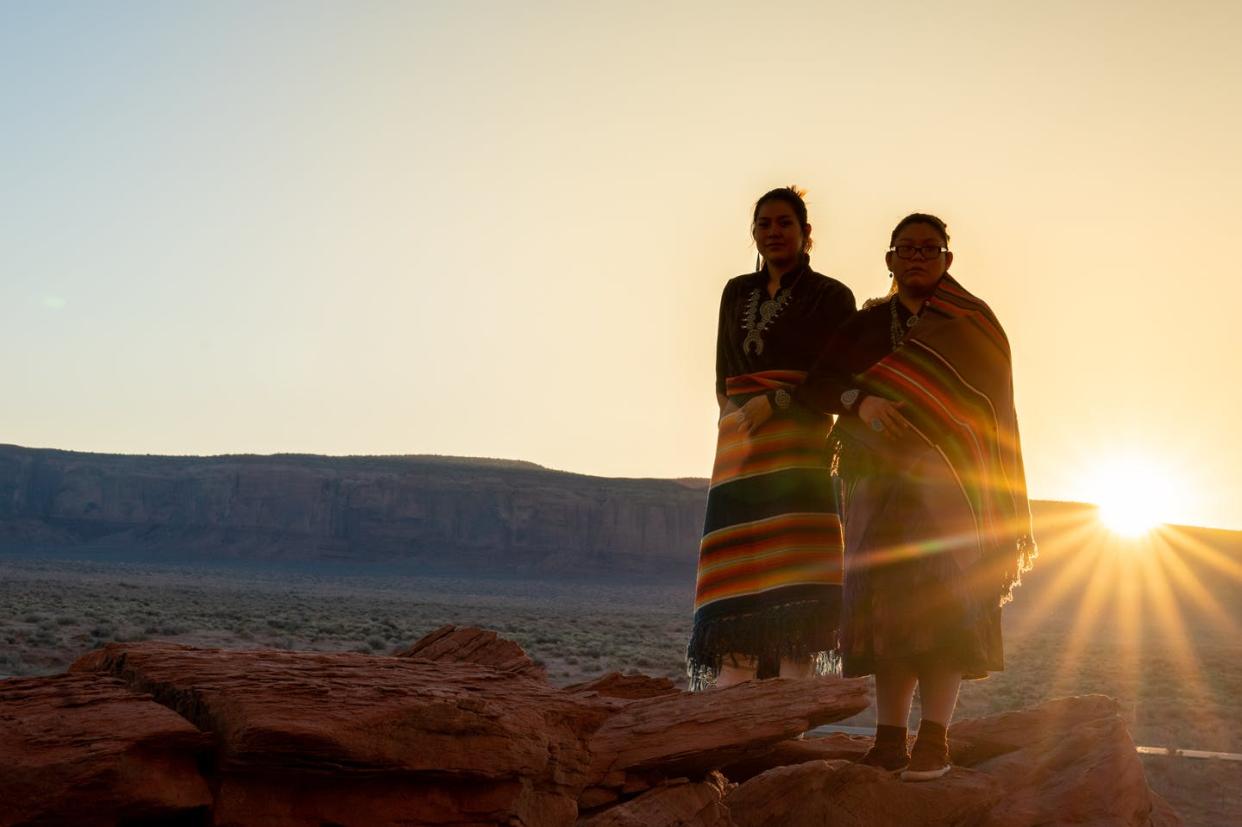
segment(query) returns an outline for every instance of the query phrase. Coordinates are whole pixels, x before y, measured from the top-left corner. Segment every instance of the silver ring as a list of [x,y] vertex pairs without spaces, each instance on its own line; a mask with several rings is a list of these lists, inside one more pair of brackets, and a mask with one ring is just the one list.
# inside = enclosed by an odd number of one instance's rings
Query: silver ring
[[882,421],[878,418],[874,418],[870,420],[870,426],[874,431],[879,432],[884,431],[884,425]]

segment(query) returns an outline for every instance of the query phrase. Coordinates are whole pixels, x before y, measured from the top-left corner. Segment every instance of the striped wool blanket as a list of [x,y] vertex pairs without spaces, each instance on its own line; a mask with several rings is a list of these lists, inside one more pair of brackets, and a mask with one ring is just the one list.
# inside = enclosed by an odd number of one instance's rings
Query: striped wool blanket
[[[947,274],[925,305],[919,321],[897,348],[858,377],[866,392],[904,403],[902,413],[911,423],[916,436],[943,458],[946,474],[966,507],[968,525],[973,527],[974,554],[971,577],[998,605],[1008,602],[1024,571],[1030,570],[1036,555],[1013,392],[1010,344],[991,308]],[[885,445],[856,417],[844,417],[838,426],[840,435],[883,452]],[[961,520],[950,514],[964,509],[945,505],[944,535],[961,534]],[[900,450],[897,443],[888,443],[887,450]]]
[[[733,417],[724,417],[720,427],[698,565],[693,633],[687,655],[692,688],[702,688],[713,681],[724,655],[737,654],[759,659],[761,675],[772,672],[782,658],[825,660],[825,653],[836,651],[843,554],[842,528],[836,504],[834,481],[829,471],[826,439],[830,419],[803,410],[775,415],[751,434],[739,430]],[[772,370],[727,379],[727,396],[739,404],[757,394],[802,383],[806,375],[803,371]]]

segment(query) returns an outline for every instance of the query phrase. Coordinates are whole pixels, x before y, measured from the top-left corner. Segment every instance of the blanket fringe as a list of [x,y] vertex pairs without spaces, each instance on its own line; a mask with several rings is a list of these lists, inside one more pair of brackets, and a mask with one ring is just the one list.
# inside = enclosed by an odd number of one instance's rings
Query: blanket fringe
[[774,606],[748,614],[721,617],[696,623],[687,651],[687,671],[690,691],[697,692],[715,685],[725,655],[738,654],[756,658],[759,662],[758,678],[777,677],[780,659],[803,660],[810,658],[815,675],[841,675],[841,657],[839,637],[840,598],[838,589],[834,599],[805,601]]

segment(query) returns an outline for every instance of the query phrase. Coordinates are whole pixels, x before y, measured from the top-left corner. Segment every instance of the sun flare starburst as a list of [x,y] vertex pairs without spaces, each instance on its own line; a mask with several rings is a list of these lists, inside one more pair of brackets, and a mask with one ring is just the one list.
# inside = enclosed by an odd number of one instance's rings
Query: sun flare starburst
[[1124,538],[1135,539],[1146,536],[1166,521],[1178,490],[1169,474],[1153,462],[1132,458],[1120,458],[1099,464],[1088,477],[1087,484],[1090,500],[1098,506],[1098,519],[1111,532]]
[[1139,538],[1149,533],[1161,523],[1150,511],[1144,510],[1141,504],[1125,501],[1113,500],[1099,503],[1099,520],[1111,531],[1125,538]]

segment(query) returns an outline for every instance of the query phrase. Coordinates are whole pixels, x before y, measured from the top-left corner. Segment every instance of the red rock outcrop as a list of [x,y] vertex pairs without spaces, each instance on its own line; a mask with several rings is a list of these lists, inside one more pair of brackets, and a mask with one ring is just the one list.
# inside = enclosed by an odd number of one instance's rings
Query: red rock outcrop
[[974,767],[998,780],[1006,792],[984,823],[990,827],[1006,827],[1060,821],[1068,823],[1147,824],[1157,807],[1118,705],[1114,700],[1099,695],[1054,701],[1032,709],[972,722],[958,729],[957,737],[968,740],[973,733],[983,733],[974,744],[986,744],[990,751],[1002,743],[1013,746],[1003,754],[973,763]]
[[[777,767],[744,782],[727,797],[726,802],[738,827],[777,823],[784,825],[922,825],[965,824],[998,827],[1063,824],[1101,824],[1158,827],[1182,823],[1166,802],[1149,790],[1137,752],[1114,700],[1097,695],[1053,700],[1036,708],[955,723],[949,730],[955,770],[935,783],[908,784],[870,767],[828,760]],[[742,781],[746,766],[731,778]],[[752,759],[752,765],[771,758]],[[788,756],[797,760],[798,749]]]
[[127,687],[119,680],[94,675],[62,675],[48,678],[16,678],[0,681],[0,825],[38,824],[113,825],[123,819],[131,823],[191,823],[196,814],[205,819],[212,803],[211,793],[195,762],[210,747],[210,738],[175,713]]
[[767,751],[769,746],[796,736],[816,726],[849,717],[866,709],[870,700],[863,680],[779,680],[751,681],[721,692],[659,696],[628,703],[605,721],[589,741],[594,760],[593,774],[602,777],[615,772],[657,773],[667,777],[700,776],[727,763]]
[[108,673],[151,695],[218,739],[213,772],[219,783],[214,812],[217,824],[307,824],[307,814],[332,823],[394,824],[517,823],[532,825],[562,824],[576,816],[576,797],[590,781],[591,758],[582,733],[595,729],[606,713],[576,701],[545,683],[517,678],[478,664],[363,655],[204,650],[170,644],[151,643],[130,645],[113,644],[79,659],[72,671]]
[[671,679],[654,677],[638,674],[624,675],[618,672],[611,672],[590,681],[570,685],[564,688],[569,692],[584,694],[595,694],[604,697],[632,700],[673,694],[677,694],[681,691]]
[[[217,739],[211,765],[215,824],[306,824],[309,817],[334,823],[403,824],[507,823],[529,825],[572,824],[581,809],[622,801],[688,771],[700,778],[728,757],[757,754],[812,725],[848,717],[867,705],[866,686],[858,681],[775,681],[750,684],[717,694],[695,695],[672,690],[657,680],[614,677],[570,690],[555,689],[521,665],[525,656],[511,644],[475,630],[441,629],[399,657],[271,651],[218,651],[163,643],[113,644],[81,658],[71,669],[77,675],[105,673],[153,697]],[[753,721],[753,728],[728,726],[736,714]],[[473,661],[497,661],[498,668]]]
[[410,646],[393,653],[399,657],[411,657],[429,661],[474,663],[492,668],[498,671],[543,680],[546,676],[546,669],[535,664],[517,643],[501,637],[494,631],[468,627],[464,628],[449,624],[438,628]]
[[783,741],[762,754],[752,756],[724,766],[721,770],[730,780],[741,783],[772,768],[795,765],[818,760],[842,760],[855,761],[862,758],[873,742],[870,737],[840,733],[830,733],[825,735],[813,735],[804,739]]
[[725,795],[734,786],[720,773],[712,772],[701,782],[692,782],[685,778],[668,781],[624,803],[607,809],[597,815],[584,817],[578,821],[579,827],[650,827],[655,824],[670,827],[734,827],[734,823],[724,802]]
[[868,703],[865,682],[835,679],[771,680],[691,696],[658,679],[615,674],[562,690],[549,685],[514,644],[479,630],[446,627],[397,656],[199,649],[164,643],[113,644],[81,658],[66,676],[0,681],[0,825],[37,824],[367,825],[507,825],[511,827],[747,827],[751,825],[1009,825],[1083,823],[1171,827],[1178,817],[1147,789],[1138,758],[1112,701],[1096,697],[1058,700],[1032,710],[963,722],[951,729],[956,767],[945,779],[908,785],[880,771],[844,759],[859,756],[868,739],[838,735],[794,739],[801,731],[854,714]]
[[935,783],[905,783],[880,769],[842,760],[821,760],[769,770],[736,788],[725,800],[737,827],[764,827],[777,824],[787,827],[818,827],[828,824],[843,827],[876,827],[881,824],[908,827],[933,827],[937,825],[973,825],[980,824],[1004,794],[1000,784],[986,774],[960,768]]

